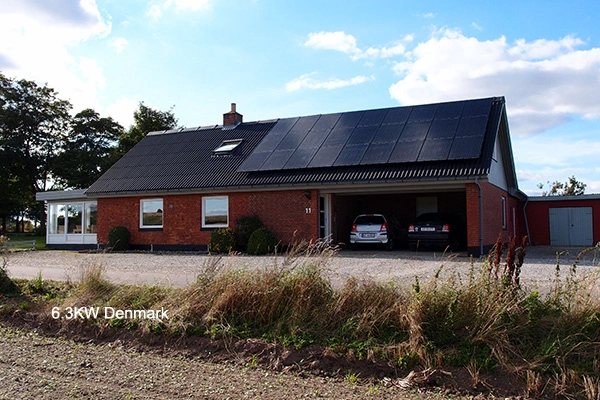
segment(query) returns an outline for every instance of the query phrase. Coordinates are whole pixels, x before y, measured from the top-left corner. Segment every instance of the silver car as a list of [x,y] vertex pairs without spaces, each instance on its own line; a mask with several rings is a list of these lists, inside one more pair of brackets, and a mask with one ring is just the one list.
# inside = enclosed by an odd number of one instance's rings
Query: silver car
[[355,249],[358,244],[378,244],[383,245],[387,250],[392,250],[394,245],[392,235],[390,231],[390,226],[385,216],[381,214],[361,214],[355,218],[350,235],[350,243],[352,248]]

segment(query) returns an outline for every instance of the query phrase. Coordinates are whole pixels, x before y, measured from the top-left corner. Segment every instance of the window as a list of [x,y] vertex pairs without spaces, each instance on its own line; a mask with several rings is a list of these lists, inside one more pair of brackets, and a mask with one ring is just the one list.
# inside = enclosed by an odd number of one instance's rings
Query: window
[[163,228],[163,199],[146,199],[140,201],[140,228]]
[[68,205],[60,204],[54,204],[50,203],[48,209],[48,234],[65,234],[65,210]]
[[48,235],[70,235],[97,234],[97,201],[89,201],[81,203],[68,203],[64,204],[48,203]]
[[82,234],[82,230],[83,204],[69,204],[67,208],[67,214],[68,218],[67,225],[67,234]]
[[213,228],[228,227],[228,196],[220,196],[218,197],[203,197],[202,214],[202,228]]
[[502,197],[502,229],[507,229],[507,211],[506,198],[504,197]]
[[85,233],[97,233],[97,203],[85,203],[85,225],[84,223]]
[[213,150],[213,154],[217,155],[226,154],[231,154],[235,148],[236,148],[241,144],[242,140],[243,139],[238,139],[234,140],[227,140],[222,142],[220,146]]

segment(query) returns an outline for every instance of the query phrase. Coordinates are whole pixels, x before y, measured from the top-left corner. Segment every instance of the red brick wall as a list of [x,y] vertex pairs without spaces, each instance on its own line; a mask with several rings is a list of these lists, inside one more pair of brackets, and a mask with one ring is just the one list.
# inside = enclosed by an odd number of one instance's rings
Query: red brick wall
[[[507,242],[509,238],[513,236],[516,230],[518,240],[525,235],[525,229],[522,209],[522,205],[519,200],[511,196],[505,191],[487,182],[481,182],[482,194],[483,234],[483,242],[484,248],[492,246],[501,234],[503,242]],[[466,184],[467,215],[468,237],[468,244],[469,248],[478,248],[480,237],[479,214],[479,190],[476,184]],[[506,199],[506,228],[503,228],[502,196]],[[515,210],[516,221],[513,220],[513,207]]]
[[[196,194],[186,195],[142,196],[98,199],[98,243],[107,243],[108,232],[112,227],[120,225],[127,227],[131,234],[131,243],[135,245],[204,245],[209,243],[211,229],[201,229],[202,207],[202,195]],[[229,226],[235,230],[235,222],[240,216],[255,215],[259,216],[267,228],[273,231],[285,245],[301,239],[309,240],[318,238],[318,196],[316,191],[311,191],[310,199],[306,198],[304,190],[287,191],[254,192],[234,193],[215,193],[208,196],[227,195],[229,198]],[[140,199],[163,198],[163,228],[156,230],[139,228],[139,215]]]

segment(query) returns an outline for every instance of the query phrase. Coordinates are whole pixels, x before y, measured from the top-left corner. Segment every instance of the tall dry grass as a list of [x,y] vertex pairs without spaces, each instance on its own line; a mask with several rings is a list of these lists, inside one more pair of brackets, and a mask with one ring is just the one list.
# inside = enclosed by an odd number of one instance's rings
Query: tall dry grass
[[225,262],[236,257],[209,257],[195,283],[184,289],[136,286],[118,287],[105,280],[101,266],[84,269],[74,296],[78,299],[123,308],[168,308],[170,318],[159,331],[176,335],[189,334],[259,338],[297,347],[316,344],[364,358],[384,357],[405,368],[419,363],[425,367],[455,366],[464,367],[479,379],[480,372],[490,372],[501,366],[522,375],[533,393],[539,394],[549,387],[560,393],[597,393],[600,372],[600,301],[590,293],[598,288],[597,275],[582,278],[577,275],[577,262],[563,272],[558,260],[552,291],[545,296],[521,286],[520,273],[526,266],[526,241],[511,240],[506,246],[499,240],[484,262],[473,260],[467,277],[451,273],[442,279],[439,270],[429,281],[414,283],[410,288],[393,283],[351,278],[340,288],[334,288],[325,272],[329,261],[338,251],[322,243],[303,243],[276,257],[267,257],[268,264],[258,269],[231,267]]

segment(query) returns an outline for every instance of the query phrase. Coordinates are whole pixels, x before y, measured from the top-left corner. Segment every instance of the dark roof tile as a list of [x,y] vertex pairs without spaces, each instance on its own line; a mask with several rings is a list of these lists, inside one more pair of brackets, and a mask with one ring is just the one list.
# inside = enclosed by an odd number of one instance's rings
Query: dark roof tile
[[[104,195],[155,192],[188,191],[294,185],[307,185],[311,186],[373,182],[399,182],[423,179],[453,179],[484,176],[488,174],[495,141],[504,113],[504,98],[489,98],[465,101],[311,116],[241,124],[232,129],[223,130],[220,126],[203,127],[150,133],[128,153],[116,163],[86,191],[90,195]],[[230,153],[214,155],[213,151],[225,141],[240,139],[242,143]]]

